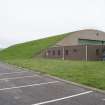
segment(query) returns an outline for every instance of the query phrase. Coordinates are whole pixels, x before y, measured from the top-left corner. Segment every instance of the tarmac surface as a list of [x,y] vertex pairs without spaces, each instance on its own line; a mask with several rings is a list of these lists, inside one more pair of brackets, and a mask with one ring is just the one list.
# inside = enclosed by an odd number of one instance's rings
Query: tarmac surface
[[89,89],[64,82],[54,78],[43,75],[30,71],[25,70],[27,71],[21,69],[15,68],[6,64],[0,63],[0,105],[105,105],[105,94],[103,93],[98,92]]

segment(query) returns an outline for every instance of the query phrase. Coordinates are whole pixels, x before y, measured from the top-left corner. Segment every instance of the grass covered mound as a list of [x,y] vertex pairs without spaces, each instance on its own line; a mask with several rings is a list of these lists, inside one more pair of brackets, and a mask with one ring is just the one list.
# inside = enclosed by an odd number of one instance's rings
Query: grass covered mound
[[38,40],[32,41],[25,43],[15,45],[8,48],[0,52],[0,59],[4,60],[15,59],[24,59],[28,58],[26,59],[32,58],[33,55],[37,55],[41,53],[41,51],[45,49],[54,45],[56,45],[54,44],[61,40],[67,35],[69,34],[67,33],[68,34],[64,34],[56,36],[46,38]]

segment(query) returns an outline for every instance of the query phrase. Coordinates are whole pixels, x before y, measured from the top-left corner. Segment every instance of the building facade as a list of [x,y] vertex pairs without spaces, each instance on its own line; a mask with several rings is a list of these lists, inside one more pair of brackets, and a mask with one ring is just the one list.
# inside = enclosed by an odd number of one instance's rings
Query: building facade
[[79,60],[103,60],[105,55],[105,33],[100,31],[94,30],[82,30],[80,31],[79,31],[72,33],[66,37],[62,40],[55,44],[55,46],[52,46],[52,47],[45,50],[42,55],[47,58],[62,59]]

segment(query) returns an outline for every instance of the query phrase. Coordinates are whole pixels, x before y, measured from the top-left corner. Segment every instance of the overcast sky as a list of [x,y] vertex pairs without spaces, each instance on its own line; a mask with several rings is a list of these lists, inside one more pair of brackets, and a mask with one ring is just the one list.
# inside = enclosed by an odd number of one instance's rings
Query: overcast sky
[[91,29],[96,29],[105,31],[105,0],[0,0],[0,47],[6,47],[11,45],[14,44],[30,40],[32,40],[45,37],[48,36],[65,33],[65,32],[69,32],[81,29],[87,29],[87,28]]

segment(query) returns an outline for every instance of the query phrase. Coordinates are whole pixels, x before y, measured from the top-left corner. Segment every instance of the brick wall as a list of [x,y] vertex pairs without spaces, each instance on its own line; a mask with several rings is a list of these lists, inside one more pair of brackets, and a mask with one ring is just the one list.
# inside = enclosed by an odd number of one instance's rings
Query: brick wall
[[[42,54],[43,57],[50,58],[55,58],[53,59],[57,58],[61,59],[65,58],[63,59],[78,60],[86,60],[86,46],[84,45],[80,45],[76,46],[72,46],[58,47],[53,47],[45,50]],[[105,46],[97,45],[88,45],[87,48],[87,60],[101,60],[103,55],[103,51],[105,48]]]

